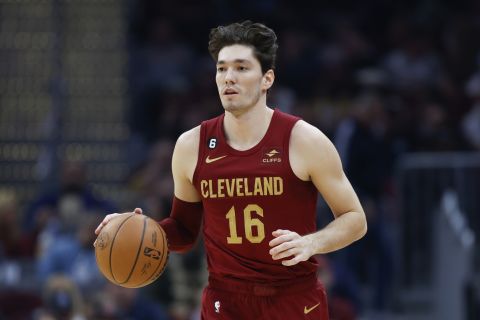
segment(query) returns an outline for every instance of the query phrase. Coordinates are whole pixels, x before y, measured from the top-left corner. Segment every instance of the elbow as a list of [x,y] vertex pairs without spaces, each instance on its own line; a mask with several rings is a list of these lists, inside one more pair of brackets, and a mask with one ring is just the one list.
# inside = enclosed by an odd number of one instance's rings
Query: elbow
[[367,223],[365,222],[362,227],[359,234],[359,239],[363,238],[367,233],[368,229]]
[[367,234],[368,228],[367,220],[366,219],[365,214],[362,214],[362,218],[360,222],[359,223],[359,227],[358,236],[357,240],[362,238]]

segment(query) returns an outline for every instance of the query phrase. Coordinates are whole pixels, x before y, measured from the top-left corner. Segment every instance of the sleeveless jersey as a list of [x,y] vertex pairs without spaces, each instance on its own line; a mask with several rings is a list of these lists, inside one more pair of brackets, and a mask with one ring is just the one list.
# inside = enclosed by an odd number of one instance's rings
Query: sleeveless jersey
[[223,128],[224,115],[205,121],[201,124],[198,162],[194,173],[193,182],[202,199],[204,210],[203,232],[209,272],[213,275],[232,277],[250,281],[265,282],[287,280],[308,275],[316,272],[317,265],[313,259],[288,267],[282,265],[280,260],[273,260],[269,252],[270,248],[269,243],[273,238],[272,232],[278,229],[287,229],[303,235],[316,231],[316,214],[317,190],[312,182],[299,179],[292,171],[289,160],[289,144],[292,128],[299,119],[275,109],[266,134],[257,145],[246,151],[235,150],[227,144]]

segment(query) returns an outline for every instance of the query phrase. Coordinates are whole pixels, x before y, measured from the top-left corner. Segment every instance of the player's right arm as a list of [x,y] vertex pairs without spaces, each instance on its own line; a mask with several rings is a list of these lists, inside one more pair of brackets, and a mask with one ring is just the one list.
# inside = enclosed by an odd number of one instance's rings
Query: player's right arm
[[174,196],[172,206],[172,210],[170,216],[159,222],[162,227],[166,232],[170,250],[180,252],[188,251],[193,245],[197,239],[201,224],[203,212],[203,207],[200,196],[195,188],[193,184],[193,177],[197,162],[199,147],[200,125],[182,134],[177,141],[172,158],[172,171],[174,182]]
[[[172,206],[172,210],[170,216],[159,222],[165,231],[169,242],[169,250],[183,252],[191,248],[195,242],[199,232],[203,213],[203,207],[201,203],[201,199],[193,184],[193,175],[196,167],[199,149],[200,125],[180,135],[175,146],[172,158],[172,173],[174,181],[174,196]],[[121,214],[117,213],[113,213],[106,216],[94,232],[98,235],[103,227],[112,219]],[[133,211],[138,214],[143,213],[141,208],[137,208]]]
[[200,202],[201,199],[193,184],[193,177],[197,162],[199,148],[200,130],[200,126],[198,126],[182,134],[178,139],[175,146],[172,158],[172,172],[174,183],[174,193],[176,198],[188,202]]

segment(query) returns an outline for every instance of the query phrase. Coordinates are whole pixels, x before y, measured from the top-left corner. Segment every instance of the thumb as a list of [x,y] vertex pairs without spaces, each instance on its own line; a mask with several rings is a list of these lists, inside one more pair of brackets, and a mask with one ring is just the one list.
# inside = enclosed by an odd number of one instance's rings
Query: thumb
[[137,214],[143,214],[143,210],[140,208],[135,208],[133,212]]

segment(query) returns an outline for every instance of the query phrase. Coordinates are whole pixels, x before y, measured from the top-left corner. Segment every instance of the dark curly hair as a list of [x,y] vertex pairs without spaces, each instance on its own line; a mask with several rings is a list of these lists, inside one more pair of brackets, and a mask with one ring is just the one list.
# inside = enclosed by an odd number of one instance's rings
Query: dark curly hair
[[254,55],[257,58],[261,65],[262,73],[264,73],[270,69],[275,69],[276,54],[278,46],[277,41],[277,37],[274,31],[263,24],[259,23],[254,23],[248,20],[238,23],[234,23],[224,26],[219,26],[210,30],[208,49],[214,60],[217,61],[219,52],[223,47],[238,44],[246,45],[252,47]]

